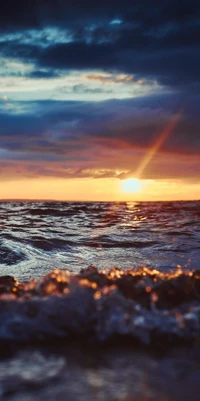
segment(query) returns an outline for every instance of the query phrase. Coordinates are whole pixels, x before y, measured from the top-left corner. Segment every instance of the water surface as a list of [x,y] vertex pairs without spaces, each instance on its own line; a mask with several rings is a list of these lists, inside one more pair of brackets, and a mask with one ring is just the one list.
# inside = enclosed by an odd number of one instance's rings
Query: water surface
[[100,269],[116,266],[121,269],[134,268],[141,266],[151,266],[163,271],[177,268],[177,265],[181,265],[183,269],[192,269],[200,267],[200,201],[194,202],[150,202],[146,203],[132,202],[113,203],[113,202],[80,203],[70,202],[0,202],[0,275],[10,274],[21,280],[27,279],[31,277],[40,278],[54,268],[67,269],[75,273],[91,265],[95,265]]

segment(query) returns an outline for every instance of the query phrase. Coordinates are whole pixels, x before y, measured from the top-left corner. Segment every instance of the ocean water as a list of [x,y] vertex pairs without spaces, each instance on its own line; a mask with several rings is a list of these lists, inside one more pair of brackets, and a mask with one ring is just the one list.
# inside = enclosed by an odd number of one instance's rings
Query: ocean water
[[[120,203],[28,202],[0,202],[0,401],[31,401],[53,400],[93,401],[158,400],[200,401],[200,349],[199,345],[200,327],[200,202],[169,202],[149,203],[127,202]],[[162,349],[162,355],[156,353]]]
[[200,202],[151,202],[147,203],[133,202],[114,203],[110,202],[89,203],[59,202],[0,202],[0,275],[13,275],[19,280],[27,280],[33,277],[37,279],[42,277],[54,268],[67,269],[71,272],[77,273],[83,268],[94,265],[99,269],[111,268],[115,266],[123,270],[130,268],[135,269],[141,266],[149,266],[165,272],[176,269],[178,264],[184,269],[195,269],[200,267]]

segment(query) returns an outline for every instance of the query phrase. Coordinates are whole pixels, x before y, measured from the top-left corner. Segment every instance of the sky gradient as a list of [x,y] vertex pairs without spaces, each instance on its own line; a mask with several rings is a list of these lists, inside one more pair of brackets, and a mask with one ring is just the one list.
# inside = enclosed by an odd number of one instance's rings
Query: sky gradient
[[[0,22],[0,199],[17,199],[107,200],[171,200],[200,199],[200,4],[198,0],[167,0],[151,2],[147,0],[136,1],[118,0],[96,2],[87,0],[82,2],[59,0],[23,0],[19,2],[9,0],[1,7]],[[138,191],[127,193],[123,191],[122,181],[130,177],[139,178],[142,184]]]

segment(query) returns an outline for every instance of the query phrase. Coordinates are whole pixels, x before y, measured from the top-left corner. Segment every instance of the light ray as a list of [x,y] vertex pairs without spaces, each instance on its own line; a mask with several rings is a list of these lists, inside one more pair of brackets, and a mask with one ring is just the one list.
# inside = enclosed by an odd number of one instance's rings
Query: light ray
[[135,177],[140,178],[145,169],[164,142],[172,133],[175,127],[178,123],[180,120],[182,115],[182,111],[180,112],[175,114],[170,122],[165,128],[161,134],[153,145],[146,154],[136,170],[134,174]]

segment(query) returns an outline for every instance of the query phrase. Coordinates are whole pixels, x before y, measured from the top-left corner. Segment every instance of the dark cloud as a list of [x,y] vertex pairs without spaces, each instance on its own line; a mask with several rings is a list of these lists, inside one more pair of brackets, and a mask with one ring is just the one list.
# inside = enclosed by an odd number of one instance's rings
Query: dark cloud
[[12,0],[8,0],[1,5],[1,28],[17,27],[41,27],[41,25],[49,23],[53,25],[68,23],[73,20],[73,25],[77,20],[80,26],[81,21],[96,21],[117,18],[124,18],[132,24],[133,21],[142,24],[146,27],[151,27],[156,25],[162,25],[169,21],[177,23],[178,22],[184,23],[189,18],[196,18],[199,10],[199,0],[182,0],[181,4],[178,0],[163,0],[162,2],[155,0],[153,6],[148,0],[144,0],[133,2],[130,0],[115,0],[96,2],[89,0],[85,0],[83,4],[76,0],[70,0],[66,2],[65,0],[22,0],[19,2]]
[[[174,88],[187,89],[187,85],[200,83],[200,5],[198,0],[172,1],[173,0],[156,1],[153,6],[148,0],[142,0],[138,2],[126,1],[103,1],[96,3],[89,1],[84,1],[84,5],[76,1],[65,2],[64,0],[53,1],[35,0],[16,2],[9,0],[3,6],[0,18],[0,25],[2,32],[16,32],[20,30],[35,29],[39,31],[46,27],[67,28],[71,36],[71,42],[65,43],[51,43],[44,48],[41,45],[41,40],[26,44],[13,39],[0,44],[0,52],[5,56],[20,59],[26,62],[34,62],[36,67],[35,76],[39,75],[40,68],[50,68],[53,74],[53,69],[68,70],[97,69],[130,73],[150,79],[155,79],[162,84]],[[122,24],[109,24],[114,18],[121,18]]]
[[95,69],[102,68],[100,69],[114,68],[117,62],[115,51],[111,45],[103,44],[99,45],[93,44],[89,44],[81,42],[74,42],[72,43],[55,45],[43,51],[38,61],[39,65],[48,66],[64,69]]
[[6,57],[10,59],[16,59],[21,60],[26,63],[28,63],[33,60],[37,60],[40,56],[41,51],[40,47],[33,44],[32,45],[24,44],[19,43],[17,40],[13,40],[9,41],[5,40],[6,41],[1,41],[0,46],[0,52],[1,56]]
[[[176,104],[176,111],[180,112],[180,99],[168,96],[165,100],[161,97],[149,97],[149,99],[137,100],[111,101],[94,103],[86,102],[30,102],[29,107],[31,111],[22,113],[20,115],[6,112],[2,112],[0,116],[1,120],[1,148],[8,151],[27,153],[29,159],[31,154],[33,161],[36,157],[47,158],[53,155],[61,160],[67,158],[81,159],[82,151],[86,151],[88,159],[93,159],[97,149],[103,151],[128,149],[145,151],[152,146],[169,124],[175,114],[174,109]],[[162,152],[197,155],[200,150],[200,139],[199,135],[200,123],[198,116],[190,106],[184,110],[180,120],[162,146]]]

